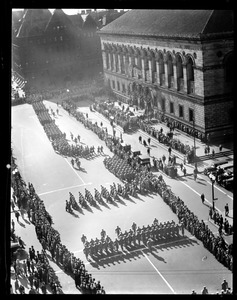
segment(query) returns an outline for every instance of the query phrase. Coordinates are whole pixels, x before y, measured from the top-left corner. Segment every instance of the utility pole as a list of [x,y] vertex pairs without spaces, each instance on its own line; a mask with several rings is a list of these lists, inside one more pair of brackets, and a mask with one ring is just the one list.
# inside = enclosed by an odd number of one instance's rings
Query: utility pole
[[209,175],[209,179],[210,178],[212,185],[212,198],[213,212],[215,209],[215,205],[214,190],[214,185],[216,178],[212,173]]
[[196,161],[196,145],[195,132],[195,118],[193,115],[193,123],[194,137],[194,157]]

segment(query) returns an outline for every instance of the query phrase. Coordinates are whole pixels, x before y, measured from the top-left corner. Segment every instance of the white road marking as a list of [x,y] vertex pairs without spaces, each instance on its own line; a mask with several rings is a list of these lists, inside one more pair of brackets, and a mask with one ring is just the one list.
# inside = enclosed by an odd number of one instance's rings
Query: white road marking
[[80,187],[88,185],[90,185],[93,183],[86,183],[88,184],[84,183],[86,184],[77,185],[63,188],[50,191],[38,194],[40,196],[56,192],[65,190],[73,188]]
[[72,166],[65,157],[64,159],[70,167],[82,182],[84,185],[85,183],[84,181],[81,177]]
[[173,288],[172,287],[160,272],[151,261],[146,254],[142,251],[141,251],[145,257],[152,266],[163,280],[170,289],[174,295],[175,294],[176,294]]
[[[199,193],[191,187],[185,183],[181,181],[179,181],[190,189],[195,193],[200,196],[202,195]],[[213,204],[205,198],[205,201],[209,203],[211,205]],[[221,214],[222,212],[222,211],[216,207],[216,211],[217,209]]]

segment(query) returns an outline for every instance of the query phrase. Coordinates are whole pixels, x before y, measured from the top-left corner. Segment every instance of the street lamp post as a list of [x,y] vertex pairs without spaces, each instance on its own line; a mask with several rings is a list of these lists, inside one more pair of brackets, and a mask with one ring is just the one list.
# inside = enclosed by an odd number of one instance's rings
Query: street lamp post
[[209,175],[209,179],[210,178],[212,185],[212,198],[213,212],[215,209],[215,205],[214,190],[214,185],[216,178],[212,173]]
[[194,137],[194,157],[196,161],[196,145],[195,132],[195,119],[193,116],[193,123]]

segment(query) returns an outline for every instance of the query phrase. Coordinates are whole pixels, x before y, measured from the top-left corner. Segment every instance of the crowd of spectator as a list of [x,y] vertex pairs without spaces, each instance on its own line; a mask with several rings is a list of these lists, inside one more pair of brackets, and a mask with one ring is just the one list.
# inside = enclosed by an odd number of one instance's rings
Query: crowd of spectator
[[210,219],[212,219],[215,225],[219,226],[219,233],[222,234],[223,230],[226,235],[232,235],[233,233],[233,227],[226,218],[223,218],[222,214],[217,211],[212,209],[214,208],[210,207],[209,214]]
[[[22,178],[19,172],[15,163],[15,160],[12,156],[12,187],[14,191],[15,199],[18,199],[17,195],[21,194],[21,191],[24,190],[27,196],[26,198],[25,209],[28,216],[29,221],[34,224],[37,237],[42,246],[42,253],[46,252],[47,249],[51,254],[52,260],[56,262],[62,269],[70,275],[74,277],[75,272],[80,272],[82,278],[80,286],[77,286],[82,293],[87,293],[89,288],[90,287],[86,288],[91,279],[94,283],[95,281],[91,276],[90,280],[87,277],[87,271],[83,262],[67,249],[65,245],[62,244],[59,232],[52,227],[53,221],[51,217],[46,210],[43,201],[40,199],[31,183],[26,184]],[[39,260],[39,258],[29,252],[31,260]],[[57,293],[57,289],[53,287],[52,291]],[[99,289],[96,293],[102,293]],[[55,285],[57,285],[60,287],[59,283]],[[43,258],[39,261],[43,260]]]

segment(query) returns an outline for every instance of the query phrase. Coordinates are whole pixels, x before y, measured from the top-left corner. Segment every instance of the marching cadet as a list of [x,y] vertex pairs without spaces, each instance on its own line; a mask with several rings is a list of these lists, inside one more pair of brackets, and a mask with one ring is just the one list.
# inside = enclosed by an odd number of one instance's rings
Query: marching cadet
[[138,243],[140,247],[141,239],[141,229],[142,228],[138,227],[136,233],[136,238],[138,242]]
[[137,224],[134,222],[133,221],[132,228],[134,233],[135,233],[137,228]]
[[116,252],[118,252],[119,248],[119,242],[117,238],[116,238],[114,242],[114,247]]

